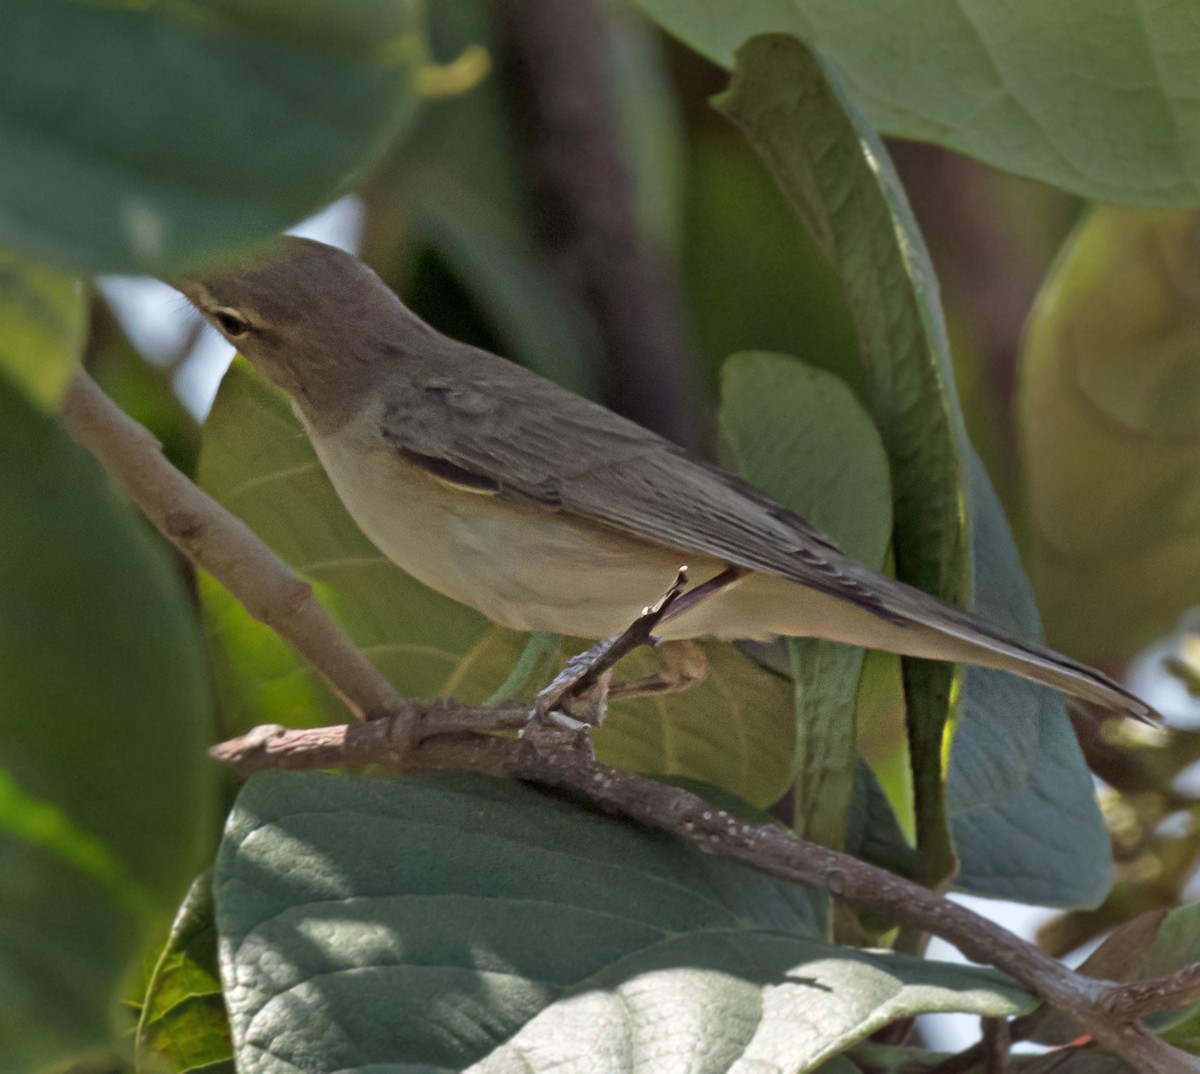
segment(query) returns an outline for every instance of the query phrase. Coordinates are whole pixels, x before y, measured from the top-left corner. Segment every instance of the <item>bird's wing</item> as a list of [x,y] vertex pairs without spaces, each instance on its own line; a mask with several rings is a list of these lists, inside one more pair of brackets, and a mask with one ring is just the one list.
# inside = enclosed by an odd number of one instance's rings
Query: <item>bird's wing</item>
[[896,616],[884,597],[838,550],[831,538],[741,479],[695,458],[655,434],[508,362],[499,377],[492,363],[505,361],[479,353],[469,368],[415,377],[410,374],[390,389],[381,427],[382,437],[408,461],[467,491],[492,494],[514,503],[581,517],[669,547],[699,552],[737,566],[772,573],[851,602],[890,620]]

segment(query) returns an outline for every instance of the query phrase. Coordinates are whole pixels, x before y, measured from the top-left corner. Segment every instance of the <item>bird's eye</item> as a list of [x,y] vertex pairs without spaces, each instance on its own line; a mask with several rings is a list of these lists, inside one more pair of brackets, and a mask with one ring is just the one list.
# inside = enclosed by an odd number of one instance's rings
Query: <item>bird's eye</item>
[[243,335],[249,331],[251,324],[242,316],[231,309],[218,309],[213,312],[213,317],[224,334],[228,337],[235,338]]

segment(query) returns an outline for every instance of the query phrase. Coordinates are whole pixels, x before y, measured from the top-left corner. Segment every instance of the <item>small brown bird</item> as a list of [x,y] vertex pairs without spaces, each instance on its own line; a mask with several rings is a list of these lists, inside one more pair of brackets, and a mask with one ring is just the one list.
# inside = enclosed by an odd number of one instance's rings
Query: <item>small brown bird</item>
[[1146,704],[1089,666],[1004,633],[980,618],[844,557],[830,538],[744,481],[693,456],[655,434],[496,355],[444,337],[410,312],[370,269],[345,252],[316,242],[286,237],[255,261],[179,285],[204,316],[257,367],[287,393],[343,503],[361,528],[387,557],[429,587],[473,607],[501,626],[600,638],[619,631],[668,586],[682,563],[697,584],[737,568],[732,582],[662,627],[663,637],[815,636],[903,654],[1001,669],[1143,719],[1153,714]]

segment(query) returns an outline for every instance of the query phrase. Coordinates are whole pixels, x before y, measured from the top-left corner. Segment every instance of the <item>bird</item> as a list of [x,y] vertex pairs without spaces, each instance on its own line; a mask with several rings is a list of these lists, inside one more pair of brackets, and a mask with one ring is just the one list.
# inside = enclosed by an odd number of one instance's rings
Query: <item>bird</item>
[[342,249],[286,235],[234,265],[217,266],[174,283],[194,306],[247,360],[286,393],[335,491],[359,527],[386,557],[421,582],[505,627],[601,639],[619,632],[687,566],[689,579],[712,592],[655,630],[663,640],[711,636],[728,639],[815,637],[906,655],[1002,670],[1140,720],[1156,719],[1153,708],[1098,670],[1002,630],[979,616],[866,566],[841,552],[833,539],[747,482],[647,429],[500,356],[444,336],[412,313],[369,267]]

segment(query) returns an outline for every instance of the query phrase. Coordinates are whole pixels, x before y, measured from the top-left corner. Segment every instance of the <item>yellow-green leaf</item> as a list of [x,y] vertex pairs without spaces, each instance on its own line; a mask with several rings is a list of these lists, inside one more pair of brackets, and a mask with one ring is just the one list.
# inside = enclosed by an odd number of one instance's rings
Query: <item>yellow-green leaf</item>
[[1200,214],[1096,208],[1077,229],[1038,300],[1021,357],[1019,412],[1022,461],[1029,516],[1029,566],[1050,643],[1080,658],[1103,664],[1120,664],[1149,641],[1170,631],[1180,613],[1196,602],[1200,578]]
[[0,251],[0,366],[36,401],[48,406],[57,402],[78,363],[86,335],[87,319],[86,301],[80,281],[50,268],[26,262],[6,251]]

